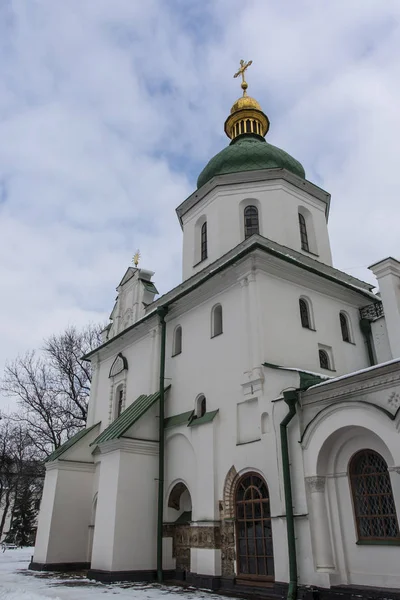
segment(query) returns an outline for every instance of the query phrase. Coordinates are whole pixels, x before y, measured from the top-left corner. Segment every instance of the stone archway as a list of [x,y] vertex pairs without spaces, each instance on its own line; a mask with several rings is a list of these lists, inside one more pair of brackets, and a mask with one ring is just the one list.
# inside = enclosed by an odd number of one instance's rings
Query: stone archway
[[232,465],[225,478],[223,490],[223,499],[220,505],[221,539],[221,568],[222,576],[231,577],[235,574],[235,537],[234,533],[235,505],[235,488],[239,476],[234,465]]
[[169,511],[169,523],[164,525],[164,529],[163,536],[172,538],[172,554],[176,561],[176,570],[177,574],[181,573],[183,580],[186,576],[186,572],[190,572],[191,529],[190,524],[192,516],[192,504],[190,492],[184,483],[180,481],[173,486],[168,496],[168,500],[167,504]]

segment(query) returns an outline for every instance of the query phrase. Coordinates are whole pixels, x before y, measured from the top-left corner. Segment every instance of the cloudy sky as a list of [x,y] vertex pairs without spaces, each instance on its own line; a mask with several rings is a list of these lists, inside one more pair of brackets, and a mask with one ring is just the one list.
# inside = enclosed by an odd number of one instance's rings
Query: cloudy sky
[[112,308],[116,286],[137,248],[141,249],[143,267],[157,271],[154,279],[161,293],[180,282],[181,232],[174,210],[194,189],[196,178],[208,159],[227,144],[222,125],[234,100],[240,95],[238,80],[232,79],[240,58],[254,60],[248,75],[249,92],[257,98],[272,122],[268,141],[287,150],[303,163],[308,179],[332,193],[330,228],[335,265],[358,277],[372,280],[366,266],[387,255],[400,256],[399,228],[400,216],[400,1],[340,0],[329,2],[314,0],[92,0],[0,0],[0,366],[20,352],[40,346],[42,338],[69,325],[104,320]]

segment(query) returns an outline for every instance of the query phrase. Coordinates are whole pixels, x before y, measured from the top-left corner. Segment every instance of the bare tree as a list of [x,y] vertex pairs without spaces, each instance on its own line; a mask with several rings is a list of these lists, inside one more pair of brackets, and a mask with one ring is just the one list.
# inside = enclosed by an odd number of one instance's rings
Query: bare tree
[[26,427],[35,446],[43,456],[47,456],[86,424],[87,408],[91,379],[91,364],[81,360],[82,356],[100,344],[100,334],[103,327],[99,325],[90,325],[82,330],[70,327],[62,333],[45,340],[42,352],[29,352],[6,365],[4,376],[0,388],[3,394],[17,398],[18,410],[9,417]]
[[32,441],[30,433],[20,424],[16,424],[10,418],[4,417],[0,423],[0,539],[2,536],[7,517],[10,513],[14,512],[19,490],[24,489],[29,489],[34,497],[40,497],[44,474],[43,465],[39,459],[38,452]]

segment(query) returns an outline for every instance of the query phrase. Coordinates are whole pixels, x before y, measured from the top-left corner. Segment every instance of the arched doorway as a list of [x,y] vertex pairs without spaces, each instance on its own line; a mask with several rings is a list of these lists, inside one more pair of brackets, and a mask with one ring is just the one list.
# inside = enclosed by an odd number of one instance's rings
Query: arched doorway
[[235,492],[236,541],[237,551],[237,578],[255,580],[274,580],[274,564],[271,519],[268,487],[264,479],[258,473],[247,473],[238,480]]
[[177,482],[170,492],[168,499],[166,515],[168,522],[167,530],[173,539],[173,555],[176,560],[176,567],[177,577],[185,579],[187,572],[190,572],[190,544],[191,540],[190,533],[190,525],[192,517],[192,505],[190,492],[183,482]]

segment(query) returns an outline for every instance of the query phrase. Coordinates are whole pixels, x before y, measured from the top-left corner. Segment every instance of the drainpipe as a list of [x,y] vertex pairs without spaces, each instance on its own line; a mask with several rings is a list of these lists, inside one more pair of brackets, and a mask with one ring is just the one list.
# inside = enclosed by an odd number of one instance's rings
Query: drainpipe
[[360,319],[360,328],[364,336],[367,348],[370,364],[372,366],[376,364],[373,348],[372,341],[371,322],[367,319]]
[[164,403],[165,357],[166,335],[166,326],[165,317],[168,311],[168,307],[159,307],[157,310],[161,327],[160,356],[159,387],[159,465],[158,488],[158,505],[157,528],[157,581],[162,584],[163,576],[162,566],[163,558],[163,550],[162,546],[163,540],[163,511],[164,489],[164,439],[165,435],[164,430]]
[[298,577],[297,570],[296,547],[295,537],[291,479],[289,457],[287,426],[296,414],[296,404],[298,397],[298,392],[294,390],[283,392],[284,402],[288,405],[289,411],[280,424],[281,450],[282,458],[283,476],[286,514],[287,536],[288,546],[289,568],[289,584],[287,600],[296,600],[297,596],[297,581]]

